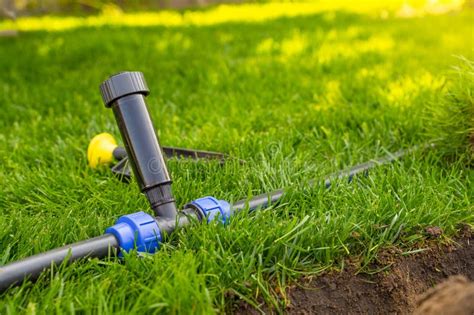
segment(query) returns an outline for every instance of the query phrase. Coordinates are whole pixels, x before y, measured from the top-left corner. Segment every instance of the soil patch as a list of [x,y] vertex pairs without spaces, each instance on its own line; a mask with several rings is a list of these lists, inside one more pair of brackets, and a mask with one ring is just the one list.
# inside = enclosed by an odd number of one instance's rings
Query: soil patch
[[[375,269],[390,266],[380,272],[372,274],[358,273],[355,267],[346,268],[343,272],[336,272],[328,273],[312,278],[301,279],[298,285],[288,290],[289,305],[284,313],[293,314],[408,314],[413,312],[415,308],[432,296],[433,287],[449,277],[455,275],[461,275],[465,277],[465,282],[474,281],[474,238],[471,232],[464,229],[462,237],[450,245],[440,245],[435,243],[427,250],[413,255],[403,255],[398,249],[391,249],[380,253],[378,261],[371,266]],[[241,305],[235,313],[257,313],[247,305]],[[264,307],[265,313],[272,313],[270,309]],[[451,295],[448,294],[446,302],[449,302]],[[459,284],[459,279],[450,282]]]
[[385,271],[371,275],[367,274],[355,274],[355,270],[348,270],[341,273],[327,274],[308,281],[303,281],[302,286],[290,290],[289,297],[291,302],[288,312],[298,314],[361,313],[382,314],[393,313],[404,314],[411,313],[416,307],[421,294],[452,275],[463,275],[472,281],[474,280],[474,240],[471,236],[460,240],[449,246],[437,246],[421,253],[408,256],[382,254],[382,261],[377,264],[381,265],[385,262],[393,261],[391,267]]

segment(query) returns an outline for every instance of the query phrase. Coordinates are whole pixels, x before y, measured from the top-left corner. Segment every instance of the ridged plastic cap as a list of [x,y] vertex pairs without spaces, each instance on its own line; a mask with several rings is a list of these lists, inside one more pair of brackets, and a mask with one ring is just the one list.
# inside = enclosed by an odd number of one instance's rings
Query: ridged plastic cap
[[139,93],[145,95],[149,95],[149,90],[142,72],[122,72],[112,76],[100,85],[100,89],[103,100],[106,107],[110,107],[113,102],[119,98],[127,95]]

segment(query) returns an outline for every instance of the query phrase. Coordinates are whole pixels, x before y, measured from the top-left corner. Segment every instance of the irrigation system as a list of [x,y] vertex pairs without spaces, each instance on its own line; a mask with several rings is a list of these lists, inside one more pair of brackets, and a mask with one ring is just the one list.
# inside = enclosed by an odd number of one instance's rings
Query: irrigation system
[[[208,196],[191,201],[178,211],[171,189],[172,182],[165,163],[165,159],[147,108],[145,97],[150,93],[142,72],[122,72],[112,76],[99,86],[105,106],[112,109],[125,146],[125,151],[109,140],[108,158],[123,159],[127,156],[140,190],[147,198],[154,213],[154,217],[142,211],[122,216],[110,227],[106,229],[104,235],[68,245],[29,257],[0,267],[0,291],[3,291],[26,280],[35,280],[44,271],[58,265],[89,257],[101,258],[116,255],[135,249],[139,252],[155,253],[166,236],[179,228],[194,222],[209,222],[216,220],[226,224],[234,213],[244,209],[251,211],[268,207],[277,203],[285,193],[284,189],[262,194],[250,199],[241,200],[231,204],[227,201]],[[377,166],[389,163],[417,148],[390,154],[382,158],[357,165],[347,170],[332,174],[320,180],[312,180],[311,185],[320,183],[328,187],[336,178],[347,178],[349,182],[358,174],[365,174],[368,170]],[[221,158],[220,153],[212,152],[211,156]]]

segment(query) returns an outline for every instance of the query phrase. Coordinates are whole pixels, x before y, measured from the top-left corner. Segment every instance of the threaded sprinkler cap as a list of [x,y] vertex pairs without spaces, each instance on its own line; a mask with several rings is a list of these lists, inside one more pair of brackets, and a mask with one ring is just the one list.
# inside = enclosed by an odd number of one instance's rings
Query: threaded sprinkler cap
[[100,89],[103,100],[106,107],[110,107],[113,102],[119,98],[127,95],[139,93],[145,95],[149,95],[149,90],[142,72],[121,72],[110,77],[100,85]]

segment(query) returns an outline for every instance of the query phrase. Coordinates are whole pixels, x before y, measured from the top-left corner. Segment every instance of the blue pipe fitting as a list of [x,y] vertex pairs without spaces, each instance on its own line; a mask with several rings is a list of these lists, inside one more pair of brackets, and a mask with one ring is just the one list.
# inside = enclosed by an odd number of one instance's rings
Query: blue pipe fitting
[[231,206],[227,201],[223,200],[217,200],[216,198],[209,196],[200,198],[193,201],[189,204],[194,206],[199,209],[206,218],[208,223],[216,219],[225,224],[229,222],[230,217],[232,214]]
[[155,219],[150,215],[142,211],[123,216],[118,219],[114,225],[106,229],[105,233],[112,234],[117,238],[121,250],[127,252],[135,248],[136,248],[138,252],[144,252],[153,253],[158,249],[162,239],[161,233],[158,225]]

